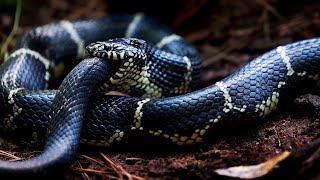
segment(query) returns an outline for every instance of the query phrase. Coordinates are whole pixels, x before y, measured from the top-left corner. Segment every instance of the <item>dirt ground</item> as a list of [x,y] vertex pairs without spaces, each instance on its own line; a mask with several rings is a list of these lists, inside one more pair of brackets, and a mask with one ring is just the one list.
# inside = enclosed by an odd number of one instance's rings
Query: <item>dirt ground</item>
[[[24,2],[19,27],[16,35],[10,44],[9,49],[14,45],[16,39],[32,27],[63,19],[87,18],[100,16],[113,12],[143,11],[152,14],[175,29],[177,33],[181,35],[198,49],[203,59],[204,70],[202,87],[213,83],[232,73],[251,60],[269,50],[281,45],[300,40],[318,36],[320,32],[320,3],[316,1],[272,0],[244,0],[240,1],[222,0],[187,0],[184,4],[176,0],[154,2],[156,1],[140,1],[128,2],[124,0],[111,2],[99,0],[71,0],[67,1],[59,0],[30,0]],[[280,108],[255,126],[235,132],[231,132],[211,143],[189,148],[167,148],[129,147],[120,150],[108,149],[90,149],[86,147],[80,147],[77,158],[64,178],[69,179],[223,179],[227,178],[216,174],[215,169],[234,166],[259,164],[287,150],[289,151],[311,142],[319,136],[319,118],[313,108],[319,96],[307,94],[287,102]],[[11,31],[14,21],[15,4],[8,1],[0,1],[0,36],[3,41]],[[39,153],[35,150],[25,155],[25,147],[4,137],[0,143],[1,150],[8,153],[11,148],[17,153],[9,152],[15,155],[29,156]],[[289,179],[320,179],[320,175],[319,170],[297,176],[294,171],[283,176]]]

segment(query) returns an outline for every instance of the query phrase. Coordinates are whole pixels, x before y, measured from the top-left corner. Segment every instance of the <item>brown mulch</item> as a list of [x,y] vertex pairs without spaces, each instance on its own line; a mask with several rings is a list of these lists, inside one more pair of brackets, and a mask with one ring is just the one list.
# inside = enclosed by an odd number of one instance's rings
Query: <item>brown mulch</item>
[[[91,0],[71,0],[67,1],[59,0],[30,0],[24,2],[20,25],[14,40],[10,43],[9,50],[14,44],[16,39],[26,31],[33,27],[62,19],[88,18],[101,16],[113,12],[143,11],[157,17],[175,29],[177,33],[183,36],[199,50],[203,59],[203,86],[213,83],[232,73],[251,60],[269,50],[281,45],[300,40],[318,36],[320,29],[320,3],[316,1],[272,0],[244,0],[240,1],[222,0],[188,0],[183,2],[174,0],[168,1],[133,1],[119,0],[115,1]],[[90,150],[81,147],[76,160],[64,178],[69,179],[225,179],[216,173],[216,169],[229,167],[259,164],[285,152],[292,152],[311,143],[319,137],[319,119],[313,108],[319,106],[319,96],[309,94],[298,97],[294,100],[284,103],[285,105],[266,118],[261,124],[220,139],[211,144],[206,144],[190,149],[167,149],[133,150],[129,147],[122,151],[102,150]],[[320,178],[319,163],[319,151],[311,151],[308,146],[306,151],[291,154],[287,162],[281,164],[279,172],[265,178],[283,177],[291,179],[315,179]],[[4,3],[0,5],[0,39],[5,39],[10,32],[13,24],[15,7],[14,3]],[[39,153],[34,151],[25,153],[25,149],[6,139],[1,139],[0,144],[1,148],[0,157],[18,158],[18,154],[30,157]],[[8,149],[14,149],[17,154],[8,154]]]

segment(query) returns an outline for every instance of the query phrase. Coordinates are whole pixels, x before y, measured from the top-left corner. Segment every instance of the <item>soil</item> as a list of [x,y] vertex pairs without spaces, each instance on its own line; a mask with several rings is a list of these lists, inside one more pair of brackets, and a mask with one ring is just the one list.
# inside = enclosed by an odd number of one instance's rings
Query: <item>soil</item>
[[[18,30],[14,38],[9,45],[9,50],[23,33],[36,26],[63,19],[69,19],[97,17],[115,12],[143,11],[156,17],[171,27],[199,50],[203,60],[203,82],[199,88],[206,86],[220,80],[238,69],[258,56],[278,46],[308,38],[317,37],[320,31],[320,3],[316,1],[298,1],[260,0],[252,1],[248,0],[238,1],[218,0],[214,1],[206,0],[189,0],[184,3],[176,0],[155,2],[151,1],[128,1],[76,0],[65,1],[61,0],[31,0],[24,1]],[[252,165],[264,162],[286,151],[291,151],[313,141],[319,136],[320,128],[319,116],[314,109],[319,99],[318,95],[306,94],[286,102],[278,109],[256,125],[233,132],[227,132],[226,135],[212,142],[189,148],[157,147],[128,147],[120,149],[99,149],[84,147],[80,147],[74,163],[62,178],[66,179],[226,179],[215,172],[216,169],[243,165]],[[4,40],[10,32],[14,23],[15,3],[3,1],[0,5],[0,37]],[[2,151],[23,157],[30,157],[39,153],[36,148],[30,147],[27,143],[15,142],[4,136],[0,143]],[[316,172],[295,176],[294,172],[290,175],[281,175],[290,178],[315,179],[320,178],[319,168]]]

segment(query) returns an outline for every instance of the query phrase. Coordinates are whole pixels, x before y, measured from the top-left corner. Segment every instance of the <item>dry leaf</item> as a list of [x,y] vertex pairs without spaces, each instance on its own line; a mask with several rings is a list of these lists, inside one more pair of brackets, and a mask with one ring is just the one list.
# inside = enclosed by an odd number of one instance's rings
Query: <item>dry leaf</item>
[[288,150],[264,162],[257,165],[241,166],[237,166],[223,169],[219,169],[215,170],[216,173],[220,175],[226,176],[239,178],[246,179],[251,179],[260,177],[265,175],[273,170],[277,165],[291,154]]

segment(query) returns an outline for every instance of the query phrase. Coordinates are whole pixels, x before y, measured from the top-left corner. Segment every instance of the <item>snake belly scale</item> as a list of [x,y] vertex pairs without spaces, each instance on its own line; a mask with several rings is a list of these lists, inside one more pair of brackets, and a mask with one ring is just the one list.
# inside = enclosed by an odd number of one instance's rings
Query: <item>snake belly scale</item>
[[[42,173],[63,167],[71,161],[79,142],[101,146],[109,146],[117,143],[129,141],[137,133],[180,145],[195,144],[210,140],[216,133],[257,121],[272,112],[284,99],[297,94],[296,89],[316,86],[319,80],[320,39],[315,38],[281,46],[258,57],[228,77],[210,86],[193,92],[189,92],[200,79],[201,61],[197,51],[169,28],[139,13],[132,15],[117,15],[91,20],[65,21],[50,24],[36,28],[25,34],[17,44],[10,55],[2,65],[0,71],[1,82],[0,93],[1,127],[6,130],[30,135],[34,132],[47,136],[46,144],[43,153],[39,156],[30,160],[15,162],[0,161],[0,172],[23,174]],[[84,59],[85,46],[91,57],[82,61],[71,71],[57,90],[46,90],[56,65],[77,59]],[[132,96],[104,96],[103,92],[112,90],[123,91]]]

